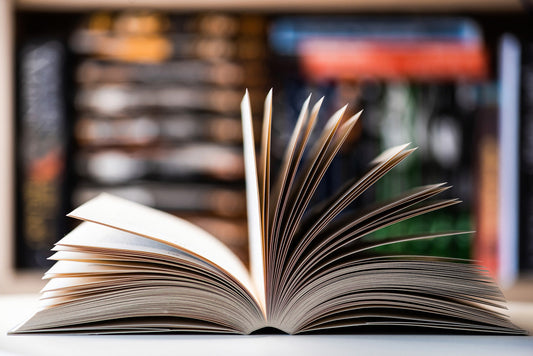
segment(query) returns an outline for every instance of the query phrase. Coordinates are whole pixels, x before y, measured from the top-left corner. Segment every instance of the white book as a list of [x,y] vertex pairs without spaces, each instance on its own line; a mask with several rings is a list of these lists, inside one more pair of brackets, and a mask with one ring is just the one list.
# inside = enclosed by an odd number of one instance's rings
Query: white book
[[[84,221],[55,245],[53,259],[58,261],[44,276],[49,282],[42,291],[40,309],[11,333],[60,332],[94,333],[185,332],[208,332],[249,334],[269,327],[290,334],[327,331],[356,331],[362,328],[394,327],[401,331],[413,328],[486,333],[521,334],[526,333],[511,323],[505,312],[505,299],[496,285],[480,266],[449,258],[379,254],[375,247],[409,241],[458,235],[462,232],[434,232],[413,236],[393,236],[377,239],[372,232],[410,218],[458,203],[458,199],[444,200],[433,199],[447,186],[437,184],[416,188],[390,200],[351,211],[344,209],[380,178],[415,151],[407,145],[390,148],[371,162],[367,173],[348,182],[326,201],[309,208],[312,196],[329,165],[361,114],[343,120],[345,107],[336,112],[322,128],[316,122],[322,99],[311,107],[309,98],[304,104],[277,175],[271,174],[270,149],[272,96],[270,92],[265,102],[264,120],[260,154],[256,156],[252,129],[252,116],[248,95],[244,96],[242,103],[250,256],[250,270],[246,268],[230,250],[213,236],[180,218],[106,194],[101,195],[75,209],[69,216]],[[319,131],[318,138],[311,143],[310,136],[315,129]]]

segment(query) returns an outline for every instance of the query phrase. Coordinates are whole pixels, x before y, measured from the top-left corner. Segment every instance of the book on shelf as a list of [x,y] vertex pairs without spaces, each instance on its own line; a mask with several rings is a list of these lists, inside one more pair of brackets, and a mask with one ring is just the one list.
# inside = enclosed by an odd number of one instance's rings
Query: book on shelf
[[377,78],[391,80],[409,79],[420,80],[448,80],[458,78],[465,80],[478,80],[486,78],[488,73],[488,52],[481,44],[465,44],[442,41],[411,42],[403,43],[395,40],[378,42],[373,40],[343,39],[332,39],[326,37],[306,40],[300,45],[299,52],[303,69],[307,75],[317,81],[338,78],[349,80]]
[[126,183],[136,179],[155,177],[162,179],[193,178],[202,178],[216,180],[220,182],[240,180],[244,177],[243,158],[242,152],[238,148],[210,143],[192,143],[174,147],[156,147],[138,148],[119,150],[114,148],[108,149],[80,151],[77,155],[77,173],[82,177],[98,182],[110,184]]
[[79,66],[76,75],[78,82],[84,85],[93,85],[101,83],[126,83],[130,82],[152,84],[177,83],[197,85],[211,85],[224,87],[247,86],[256,86],[265,83],[263,67],[259,61],[241,62],[222,60],[204,60],[200,59],[178,60],[155,63],[118,62],[106,60],[85,59]]
[[519,108],[515,108],[520,111],[520,118],[519,127],[515,127],[519,132],[519,178],[520,183],[519,190],[518,207],[520,216],[519,219],[519,241],[517,242],[519,246],[519,264],[520,272],[526,274],[531,274],[533,271],[533,188],[531,185],[533,178],[533,70],[533,39],[530,34],[529,38],[523,39],[519,48],[521,59],[519,86],[514,88],[519,90]]
[[500,197],[499,183],[500,175],[500,166],[498,161],[501,154],[498,132],[498,113],[497,90],[496,85],[485,87],[481,95],[485,104],[479,115],[478,119],[484,125],[478,125],[475,135],[477,143],[477,159],[475,172],[476,180],[476,234],[473,242],[472,257],[486,268],[494,279],[498,280],[499,270],[498,252],[499,254],[499,231],[500,219],[498,210]]
[[58,237],[67,232],[68,228],[64,221],[64,216],[68,211],[68,204],[64,198],[68,191],[69,181],[68,169],[65,164],[68,155],[69,141],[64,79],[62,74],[65,69],[66,51],[62,42],[51,35],[47,38],[24,41],[19,53],[20,63],[18,73],[19,77],[17,135],[17,176],[16,203],[17,215],[16,266],[21,269],[50,267],[50,263],[47,259],[49,251]]
[[188,19],[183,16],[166,16],[160,13],[146,13],[133,11],[113,15],[108,13],[96,13],[89,17],[85,26],[74,32],[71,42],[71,46],[76,53],[94,55],[101,59],[129,62],[156,63],[172,59],[181,59],[194,58],[206,60],[220,59],[253,60],[263,59],[267,54],[260,38],[265,37],[266,23],[263,16],[253,16],[209,15],[193,17]]
[[520,104],[520,77],[521,63],[520,44],[514,36],[507,34],[501,38],[498,60],[500,89],[498,98],[499,104],[499,125],[498,129],[499,149],[499,203],[498,207],[499,211],[498,270],[498,281],[503,287],[508,287],[514,284],[518,276],[519,266],[519,248],[518,244],[519,234],[519,188],[520,182],[519,178]]
[[115,115],[123,113],[132,114],[147,109],[156,109],[162,112],[171,112],[181,110],[203,110],[221,113],[234,113],[238,106],[240,99],[240,91],[236,89],[212,87],[204,88],[200,86],[182,85],[155,85],[151,86],[145,85],[102,84],[93,86],[81,88],[75,98],[76,106],[80,109],[103,115]]
[[94,117],[90,115],[79,117],[76,121],[74,129],[74,135],[79,145],[84,148],[89,147],[95,147],[146,146],[150,144],[168,144],[184,142],[207,141],[234,144],[242,143],[242,135],[240,122],[238,117],[214,115],[188,114],[158,115],[147,113],[128,117],[107,118]]
[[294,55],[298,52],[300,44],[310,39],[322,38],[339,39],[356,39],[366,41],[375,41],[379,42],[395,40],[401,43],[412,42],[442,41],[466,44],[477,42],[481,36],[481,30],[475,21],[464,17],[434,17],[430,16],[420,17],[347,16],[284,16],[275,20],[271,27],[269,38],[274,50],[283,55]]
[[[310,208],[309,203],[326,170],[360,116],[360,112],[344,120],[345,107],[334,113],[324,126],[315,125],[322,100],[310,107],[310,97],[305,101],[277,174],[271,171],[270,152],[272,117],[272,96],[270,92],[265,101],[260,152],[256,161],[249,96],[245,95],[241,103],[244,147],[249,238],[249,270],[216,238],[195,226],[165,213],[107,194],[100,195],[74,210],[70,216],[84,221],[55,245],[52,259],[58,261],[45,275],[49,282],[42,291],[40,309],[26,321],[14,329],[12,333],[50,332],[55,331],[90,333],[143,332],[206,332],[250,334],[266,327],[275,328],[290,334],[334,330],[355,330],[359,327],[405,327],[486,333],[525,334],[504,315],[505,300],[498,288],[481,267],[453,258],[378,254],[374,249],[380,246],[430,238],[448,238],[465,232],[446,231],[415,235],[391,236],[375,239],[373,232],[410,218],[459,203],[457,199],[438,200],[434,197],[448,188],[441,183],[411,189],[393,199],[342,214],[345,209],[378,180],[416,150],[407,144],[393,147],[376,157],[365,174],[348,182],[326,200]],[[320,132],[316,140],[309,140],[314,129]]]

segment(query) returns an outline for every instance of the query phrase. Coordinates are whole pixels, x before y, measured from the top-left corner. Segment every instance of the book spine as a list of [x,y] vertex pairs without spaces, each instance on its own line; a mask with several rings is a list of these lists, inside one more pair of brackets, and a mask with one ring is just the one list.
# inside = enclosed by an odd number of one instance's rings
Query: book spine
[[264,83],[266,79],[256,67],[260,64],[255,61],[247,62],[227,61],[229,60],[209,61],[199,59],[173,60],[160,63],[120,63],[89,58],[82,61],[79,66],[76,75],[78,82],[84,85],[93,85],[101,83],[131,83],[160,84],[177,83],[199,85],[210,85],[222,87],[229,87],[256,86]]
[[18,194],[17,207],[19,214],[17,241],[17,267],[22,268],[44,267],[50,265],[47,258],[54,242],[63,235],[66,229],[64,218],[67,209],[65,199],[67,186],[66,181],[67,174],[65,164],[68,135],[66,129],[66,120],[63,75],[65,59],[65,47],[57,40],[43,40],[23,45],[20,54],[19,108],[17,144],[18,149],[17,190]]
[[80,151],[77,156],[77,172],[81,177],[107,184],[119,184],[143,178],[148,178],[179,182],[185,179],[198,179],[203,178],[214,182],[243,181],[244,174],[242,150],[235,147],[210,143],[195,143],[193,144],[185,144],[173,147],[148,147],[132,149],[104,149],[88,151]]
[[242,140],[242,130],[238,119],[230,116],[178,114],[174,115],[153,115],[140,115],[124,118],[102,118],[89,115],[79,118],[76,122],[74,133],[76,139],[81,147],[140,147],[150,144],[158,144],[169,145],[174,143],[199,141],[232,144],[240,144]]
[[344,39],[349,38],[362,40],[381,41],[417,41],[432,40],[451,41],[463,43],[469,43],[477,41],[482,34],[476,23],[466,18],[419,18],[387,19],[371,17],[319,17],[302,17],[283,17],[278,19],[272,24],[269,39],[273,48],[278,54],[292,56],[296,55],[301,43],[311,38],[329,37],[335,39]]
[[144,110],[156,109],[161,112],[168,113],[190,110],[201,111],[205,110],[223,114],[235,114],[241,97],[241,91],[236,89],[212,87],[206,88],[189,86],[184,84],[180,85],[139,85],[129,84],[125,85],[115,84],[100,84],[102,85],[80,88],[76,98],[77,105],[80,109],[102,115],[130,115],[138,113]]
[[529,273],[533,272],[533,163],[533,40],[525,41],[522,54],[523,54],[521,78],[521,113],[520,144],[520,235],[519,248],[520,272]]
[[487,50],[480,44],[464,44],[445,41],[428,40],[415,42],[379,41],[351,39],[337,39],[323,37],[311,38],[301,42],[298,52],[302,65],[302,69],[311,80],[320,81],[335,79],[344,80],[362,80],[366,79],[393,80],[405,79],[412,80],[478,80],[486,78],[488,73],[488,57]]
[[499,271],[498,275],[500,284],[505,287],[512,285],[517,277],[518,273],[518,204],[519,180],[518,176],[519,134],[519,107],[520,67],[520,44],[514,36],[506,34],[502,38],[500,46],[499,69],[499,80],[500,84],[499,99],[499,124],[500,156],[499,165],[500,169],[499,194]]
[[476,136],[477,146],[476,183],[476,233],[473,248],[473,259],[485,267],[494,279],[498,279],[499,263],[499,226],[500,222],[499,213],[499,190],[500,170],[499,166],[500,148],[498,133],[498,109],[496,88],[488,88],[482,92],[484,107],[479,113],[476,119],[478,122]]

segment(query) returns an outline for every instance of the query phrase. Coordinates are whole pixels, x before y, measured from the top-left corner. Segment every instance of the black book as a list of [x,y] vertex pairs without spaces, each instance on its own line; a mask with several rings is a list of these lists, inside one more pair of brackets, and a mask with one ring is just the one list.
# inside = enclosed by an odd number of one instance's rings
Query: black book
[[521,108],[520,151],[520,247],[519,252],[520,270],[524,272],[533,272],[533,172],[533,38],[523,43],[522,50],[521,83]]
[[64,215],[68,211],[67,184],[67,170],[66,163],[69,138],[67,126],[66,109],[63,77],[66,54],[65,47],[59,40],[49,39],[29,42],[22,46],[20,53],[19,86],[19,105],[17,121],[17,219],[16,265],[20,268],[28,268],[49,266],[51,262],[47,260],[51,246],[67,229]]

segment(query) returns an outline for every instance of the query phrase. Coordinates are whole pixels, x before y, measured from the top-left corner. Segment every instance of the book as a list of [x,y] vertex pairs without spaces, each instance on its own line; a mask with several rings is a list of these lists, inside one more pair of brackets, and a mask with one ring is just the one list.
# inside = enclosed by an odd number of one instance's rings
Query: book
[[89,115],[79,117],[76,121],[74,132],[78,145],[82,147],[109,147],[146,146],[150,144],[176,144],[182,142],[209,141],[231,144],[242,143],[242,137],[240,121],[237,117],[230,116],[190,114],[162,115],[146,115],[131,116],[126,118],[102,118]]
[[405,42],[434,40],[461,43],[467,44],[478,41],[481,36],[481,30],[477,23],[466,17],[394,17],[372,16],[284,16],[275,20],[271,26],[269,39],[274,50],[283,55],[295,55],[301,43],[309,39],[318,38],[370,40],[374,41],[392,41]]
[[520,183],[518,203],[519,205],[519,239],[518,243],[519,247],[518,251],[519,257],[519,272],[524,275],[533,273],[533,188],[530,183],[533,178],[533,140],[531,134],[533,131],[533,79],[533,39],[530,37],[522,40],[521,47],[520,90],[520,111],[519,134],[520,138],[519,151],[519,177]]
[[498,57],[499,77],[499,83],[500,87],[498,100],[500,104],[498,109],[499,121],[498,133],[499,145],[499,195],[498,216],[499,220],[498,258],[498,282],[505,287],[510,287],[515,283],[518,276],[519,266],[519,253],[518,240],[520,235],[519,226],[520,222],[519,199],[520,180],[519,176],[520,138],[520,122],[521,118],[520,105],[520,90],[521,50],[519,40],[510,34],[505,34],[501,37]]
[[316,81],[323,81],[338,78],[346,80],[376,79],[397,80],[407,79],[418,80],[448,80],[452,79],[473,80],[480,80],[488,77],[488,54],[486,49],[481,43],[467,44],[433,40],[412,42],[361,40],[348,38],[339,39],[324,37],[307,39],[300,44],[299,51],[303,70],[307,76]]
[[162,179],[173,179],[190,177],[195,178],[203,178],[221,181],[230,181],[241,180],[244,175],[242,152],[236,147],[211,143],[197,142],[169,148],[165,147],[140,148],[128,150],[106,149],[91,151],[79,151],[77,157],[77,173],[81,176],[97,182],[111,184],[126,183],[138,179],[148,177],[158,177]]
[[30,318],[14,329],[11,333],[54,332],[106,333],[149,332],[207,332],[248,334],[272,327],[288,334],[337,330],[351,330],[363,327],[400,327],[488,333],[525,334],[504,315],[505,300],[498,288],[481,267],[454,259],[422,256],[380,255],[373,252],[375,247],[421,239],[450,237],[464,232],[434,232],[411,236],[390,236],[375,241],[371,233],[392,224],[458,203],[457,199],[434,200],[435,196],[448,188],[441,183],[413,189],[395,198],[345,214],[340,213],[369,187],[416,150],[407,144],[391,148],[376,157],[365,174],[348,182],[328,199],[312,207],[308,205],[323,175],[361,114],[343,120],[344,107],[336,112],[319,131],[318,139],[309,141],[323,100],[310,107],[310,96],[304,104],[275,179],[270,164],[270,149],[272,118],[272,91],[265,100],[260,154],[256,159],[249,97],[246,93],[241,103],[249,238],[249,270],[214,236],[185,221],[162,212],[107,194],[100,195],[74,210],[69,216],[82,220],[81,224],[57,243],[51,259],[58,261],[45,275],[49,282],[42,291],[40,309]]
[[126,83],[130,82],[151,84],[162,83],[176,83],[197,85],[199,84],[225,87],[246,86],[257,86],[264,83],[262,65],[259,61],[243,62],[220,60],[204,60],[200,59],[178,60],[155,63],[118,62],[97,60],[91,58],[85,60],[79,65],[76,76],[80,84],[91,85],[102,83]]
[[501,169],[498,161],[501,154],[498,132],[498,113],[497,90],[495,84],[492,88],[488,87],[482,94],[483,99],[486,103],[485,108],[480,114],[479,119],[485,124],[477,125],[478,157],[476,168],[476,179],[477,185],[476,200],[476,235],[473,246],[473,258],[485,267],[493,278],[498,280],[499,270],[499,227],[501,223],[499,215],[499,198],[501,194],[499,190]]
[[66,164],[69,146],[67,111],[64,77],[62,73],[65,69],[66,51],[62,42],[53,35],[42,39],[26,40],[20,49],[19,88],[17,131],[17,180],[16,204],[17,214],[16,267],[21,268],[44,268],[52,265],[47,259],[49,250],[61,235],[69,230],[64,221],[64,215],[70,210],[64,196],[69,192],[69,174]]
[[131,115],[147,109],[159,110],[163,112],[173,112],[187,110],[202,110],[227,114],[237,111],[240,100],[240,91],[236,89],[212,87],[204,88],[199,86],[181,85],[156,85],[152,86],[144,85],[103,84],[94,86],[81,88],[74,99],[78,109],[106,116],[111,116],[125,113]]

